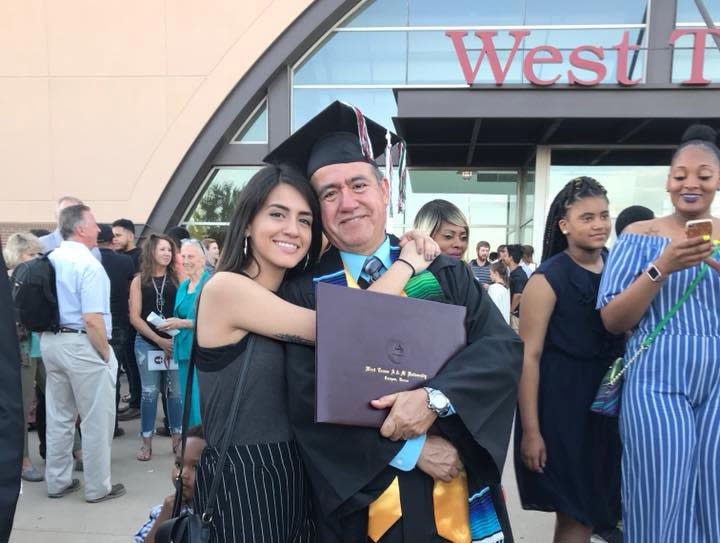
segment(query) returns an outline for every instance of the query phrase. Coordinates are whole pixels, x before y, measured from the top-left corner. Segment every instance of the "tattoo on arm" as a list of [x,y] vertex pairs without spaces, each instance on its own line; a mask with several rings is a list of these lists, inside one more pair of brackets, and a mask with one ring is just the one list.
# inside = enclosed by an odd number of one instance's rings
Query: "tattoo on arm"
[[284,342],[294,343],[302,345],[310,346],[314,346],[315,342],[307,339],[300,336],[288,334],[275,334],[274,338]]

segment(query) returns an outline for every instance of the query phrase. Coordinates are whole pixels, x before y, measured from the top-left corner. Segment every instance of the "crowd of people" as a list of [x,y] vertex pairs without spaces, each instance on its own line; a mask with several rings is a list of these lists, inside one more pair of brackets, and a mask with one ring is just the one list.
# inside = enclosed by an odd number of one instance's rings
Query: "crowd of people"
[[[551,202],[539,265],[531,245],[476,243],[474,256],[466,262],[470,227],[461,210],[446,200],[432,200],[420,208],[411,231],[398,238],[385,231],[390,184],[375,164],[372,149],[384,149],[386,129],[336,102],[278,146],[241,192],[221,249],[214,239],[195,240],[180,226],[137,242],[135,225],[125,219],[98,226],[90,209],[72,196],[59,200],[55,232],[16,233],[4,247],[9,271],[48,251],[56,273],[60,330],[35,334],[19,327],[26,436],[21,475],[27,481],[47,480],[48,497],[60,498],[80,488],[72,468],[83,468],[85,499],[92,504],[124,495],[125,488],[109,478],[112,438],[123,433],[118,421],[140,418],[139,462],[152,459],[154,433],[171,435],[183,512],[200,514],[213,542],[512,542],[513,536],[500,478],[515,420],[513,458],[522,507],[556,514],[555,532],[536,539],[558,543],[679,541],[697,543],[720,542],[720,259],[712,235],[687,237],[686,221],[709,219],[718,237],[720,220],[710,215],[714,196],[720,188],[720,152],[714,130],[691,126],[672,157],[666,187],[674,211],[663,218],[638,205],[626,210],[616,219],[617,240],[609,252],[611,195],[595,178],[572,178]],[[420,388],[377,398],[370,405],[387,413],[380,429],[315,423],[315,286],[320,282],[465,306],[466,345]],[[623,355],[627,360],[619,419],[590,411],[608,366]],[[154,508],[135,541],[154,543],[162,522],[172,522],[173,493]],[[45,465],[44,473],[29,459],[27,427],[33,402]],[[120,398],[120,368],[128,378],[129,396]],[[165,410],[165,425],[155,428],[159,402]]]

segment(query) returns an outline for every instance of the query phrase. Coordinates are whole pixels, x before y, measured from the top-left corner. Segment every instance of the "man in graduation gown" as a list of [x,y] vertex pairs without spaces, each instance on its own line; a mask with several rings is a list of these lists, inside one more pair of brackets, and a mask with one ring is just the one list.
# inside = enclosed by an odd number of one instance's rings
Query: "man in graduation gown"
[[20,372],[21,363],[15,324],[15,318],[7,271],[0,246],[0,425],[0,542],[8,541],[12,527],[15,510],[20,488],[20,481],[23,447],[23,431],[24,417],[22,407]]
[[[404,291],[410,296],[465,306],[467,346],[451,358],[440,372],[420,389],[386,397],[374,402],[376,408],[392,407],[381,429],[314,423],[315,383],[314,349],[302,345],[286,344],[286,363],[290,412],[295,434],[314,491],[319,543],[378,542],[432,543],[511,542],[512,536],[499,483],[509,440],[522,361],[522,345],[463,262],[440,255],[424,272],[410,279]],[[336,101],[295,133],[265,159],[272,163],[293,163],[305,171],[320,200],[324,232],[332,245],[316,266],[300,278],[286,283],[281,293],[288,301],[310,308],[315,308],[315,284],[320,280],[348,286],[349,281],[366,288],[375,272],[386,270],[399,255],[398,239],[385,233],[389,186],[373,161],[372,148],[382,149],[387,131],[351,107]],[[366,266],[375,259],[383,265]]]

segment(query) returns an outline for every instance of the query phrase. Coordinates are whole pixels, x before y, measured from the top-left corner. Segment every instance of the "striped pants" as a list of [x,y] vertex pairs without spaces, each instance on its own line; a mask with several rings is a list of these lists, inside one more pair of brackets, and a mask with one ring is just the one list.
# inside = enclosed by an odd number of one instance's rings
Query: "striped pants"
[[[623,444],[623,511],[626,543],[720,543],[720,338],[708,336],[661,335],[652,346],[629,370],[623,392],[620,421]],[[634,352],[629,345],[628,353]]]
[[[315,543],[315,527],[311,515],[310,488],[295,442],[282,442],[265,444],[230,446],[214,508],[210,542],[215,543]],[[203,453],[196,475],[195,510],[199,513],[205,510],[219,455],[218,449],[207,447]]]

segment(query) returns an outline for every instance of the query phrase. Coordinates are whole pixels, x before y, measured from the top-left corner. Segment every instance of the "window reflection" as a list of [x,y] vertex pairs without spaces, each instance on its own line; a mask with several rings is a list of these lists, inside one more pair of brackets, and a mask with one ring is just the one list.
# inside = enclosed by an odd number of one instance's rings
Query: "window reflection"
[[[690,79],[692,64],[692,60],[693,50],[685,48],[680,49],[676,48],[673,53],[673,65],[672,78],[673,82],[680,82]],[[705,48],[705,60],[703,70],[703,77],[708,80],[715,83],[720,82],[720,51],[714,46]]]
[[405,32],[343,32],[332,34],[295,72],[295,84],[393,84],[405,82],[407,40]]
[[231,167],[215,168],[211,170],[203,187],[187,212],[182,223],[185,227],[201,227],[206,229],[211,227],[223,229],[230,220],[240,192],[253,175],[261,168],[250,166],[248,167]]
[[311,89],[295,88],[293,98],[293,131],[309,120],[335,100],[345,101],[357,106],[366,115],[375,121],[388,128],[394,127],[392,117],[397,115],[397,105],[391,88],[377,89]]
[[268,123],[267,102],[265,99],[258,108],[239,131],[235,138],[233,139],[233,143],[267,143],[268,139]]
[[[605,0],[601,2],[579,2],[575,0],[505,0],[501,2],[493,0],[452,0],[452,9],[446,9],[447,4],[440,6],[437,0],[376,0],[369,3],[345,22],[344,26],[353,27],[406,26],[463,26],[486,25],[585,24],[591,23],[632,24],[642,23],[646,13],[647,0]],[[679,4],[692,4],[693,0],[679,0]]]
[[[694,0],[677,0],[677,23],[684,23],[697,22],[704,26],[703,19]],[[706,8],[715,22],[720,22],[720,4],[716,1],[705,1],[704,3]]]

